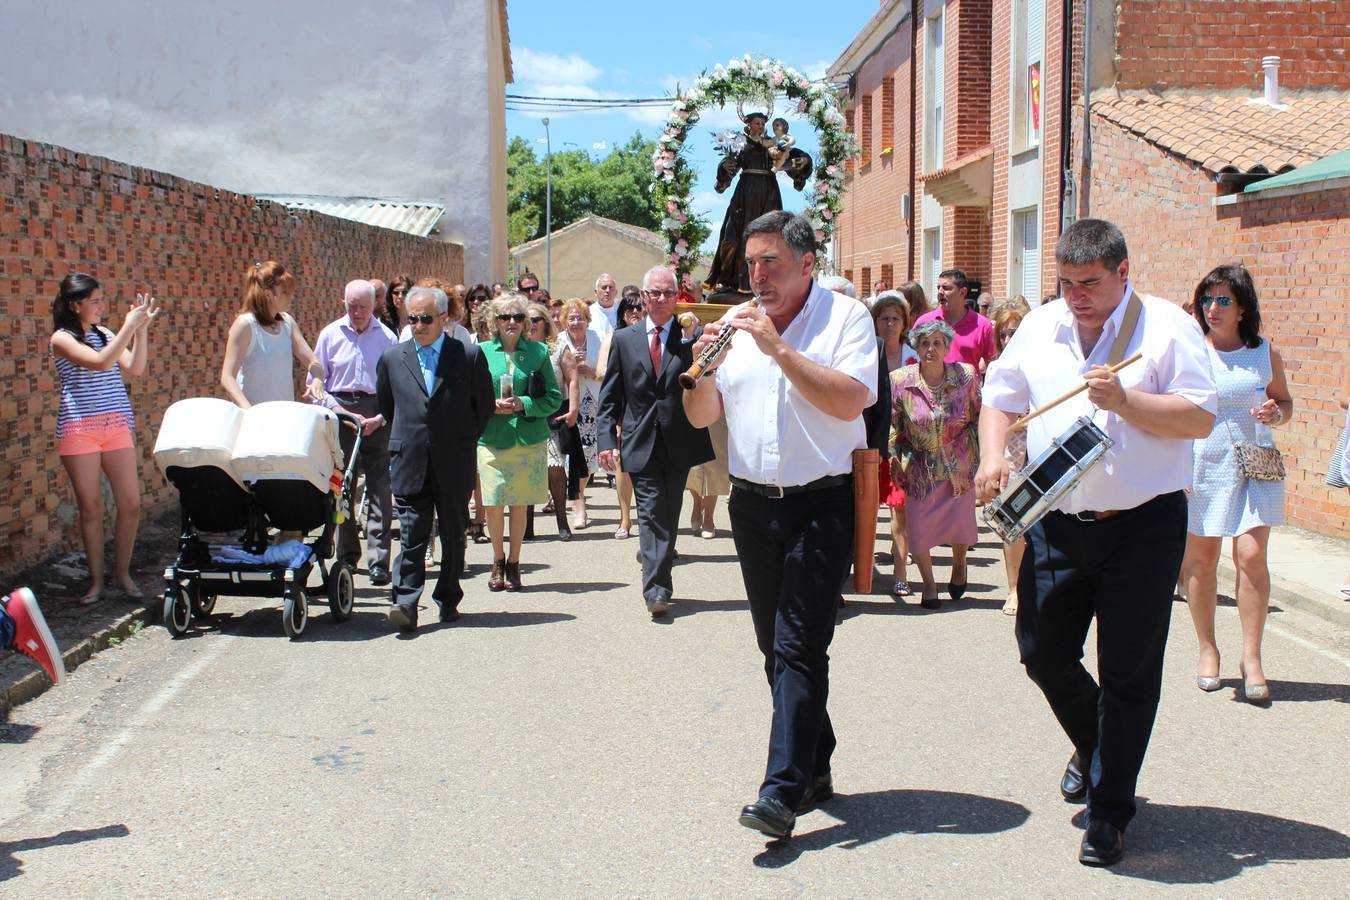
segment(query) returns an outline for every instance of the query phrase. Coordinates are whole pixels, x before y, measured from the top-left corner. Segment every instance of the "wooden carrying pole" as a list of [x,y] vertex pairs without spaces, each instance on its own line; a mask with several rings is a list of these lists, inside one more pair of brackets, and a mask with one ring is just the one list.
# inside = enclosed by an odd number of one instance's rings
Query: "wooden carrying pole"
[[[1031,420],[1063,403],[1087,389],[1088,385],[1086,381],[1084,383],[1036,410],[1022,417],[1009,426],[1009,432],[1017,431],[1025,427]],[[1143,354],[1136,351],[1134,355],[1112,366],[1108,366],[1108,371],[1115,373],[1141,359]]]

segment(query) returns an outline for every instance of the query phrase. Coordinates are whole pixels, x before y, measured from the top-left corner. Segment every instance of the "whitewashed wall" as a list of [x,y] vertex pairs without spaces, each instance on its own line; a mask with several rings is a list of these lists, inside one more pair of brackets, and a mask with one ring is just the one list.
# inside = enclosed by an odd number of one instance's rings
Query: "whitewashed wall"
[[62,0],[47,4],[0,0],[0,130],[147,167],[241,192],[338,194],[440,200],[448,206],[441,237],[464,245],[467,279],[488,281],[505,274],[504,123],[497,0]]

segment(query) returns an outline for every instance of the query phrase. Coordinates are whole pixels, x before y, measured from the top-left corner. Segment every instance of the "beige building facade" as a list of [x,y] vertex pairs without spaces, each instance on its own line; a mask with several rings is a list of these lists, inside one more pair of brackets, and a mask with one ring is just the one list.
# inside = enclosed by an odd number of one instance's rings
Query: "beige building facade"
[[[592,298],[596,278],[602,273],[611,273],[620,288],[629,283],[639,284],[645,271],[666,261],[666,239],[659,233],[598,216],[589,216],[551,233],[551,266],[547,239],[539,238],[511,248],[513,278],[528,271],[536,275],[555,298]],[[707,264],[701,264],[694,273],[701,279],[706,276]]]

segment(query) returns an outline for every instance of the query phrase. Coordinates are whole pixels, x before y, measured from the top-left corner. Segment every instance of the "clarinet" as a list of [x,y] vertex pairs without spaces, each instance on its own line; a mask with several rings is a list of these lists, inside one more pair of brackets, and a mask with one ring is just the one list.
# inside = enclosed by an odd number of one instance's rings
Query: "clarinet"
[[[678,380],[682,387],[687,390],[691,390],[695,388],[709,366],[713,364],[725,350],[736,333],[736,329],[728,321],[712,343],[707,346],[686,372],[679,375]],[[752,300],[752,305],[757,309],[761,302],[760,295],[754,294]]]

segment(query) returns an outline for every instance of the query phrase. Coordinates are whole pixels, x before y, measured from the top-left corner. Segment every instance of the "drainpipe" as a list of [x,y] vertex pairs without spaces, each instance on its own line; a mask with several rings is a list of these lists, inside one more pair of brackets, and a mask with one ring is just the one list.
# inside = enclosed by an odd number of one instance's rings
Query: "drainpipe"
[[917,182],[916,167],[917,163],[916,152],[916,126],[917,122],[916,111],[920,101],[915,95],[917,83],[917,24],[919,19],[915,14],[914,5],[918,0],[911,0],[910,16],[911,36],[910,58],[911,68],[909,115],[910,120],[909,175],[910,214],[907,226],[908,251],[907,256],[907,281],[915,281],[916,267],[915,262],[916,233],[914,226],[916,212],[915,207],[921,203],[916,193]]
[[1090,186],[1092,163],[1092,146],[1090,121],[1091,61],[1092,18],[1091,14],[1092,0],[1084,0],[1085,13],[1083,59],[1084,73],[1083,86],[1082,157],[1080,180],[1080,218],[1090,218]]
[[1062,8],[1061,67],[1060,85],[1061,95],[1060,140],[1061,165],[1060,178],[1061,187],[1059,224],[1060,234],[1076,220],[1077,193],[1074,179],[1071,136],[1072,106],[1072,46],[1073,0],[1063,0]]

